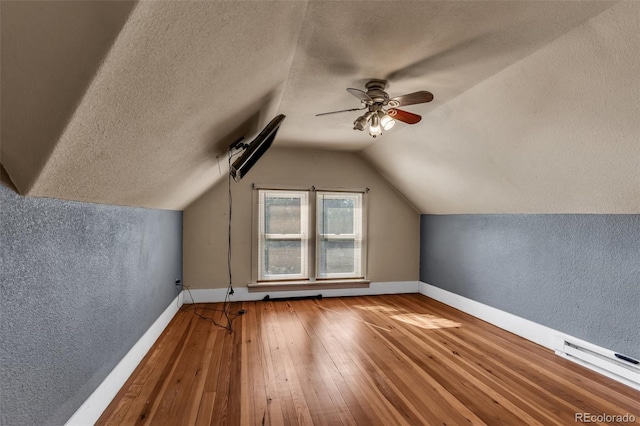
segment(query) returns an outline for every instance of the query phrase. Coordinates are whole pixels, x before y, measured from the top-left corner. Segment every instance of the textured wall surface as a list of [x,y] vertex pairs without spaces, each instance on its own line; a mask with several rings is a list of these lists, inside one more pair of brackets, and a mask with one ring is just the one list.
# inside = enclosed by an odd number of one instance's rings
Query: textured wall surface
[[20,196],[0,184],[1,290],[2,309],[0,325],[1,383],[0,425],[63,425],[177,295],[174,281],[182,275],[182,212],[90,204]]
[[421,256],[420,279],[424,282],[572,335],[606,348],[640,358],[640,215],[564,215],[422,215],[421,220]]

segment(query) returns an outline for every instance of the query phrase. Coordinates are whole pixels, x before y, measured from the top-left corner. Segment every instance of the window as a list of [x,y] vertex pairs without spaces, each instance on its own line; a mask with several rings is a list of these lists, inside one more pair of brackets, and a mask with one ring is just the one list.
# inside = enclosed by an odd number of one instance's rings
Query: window
[[362,278],[361,268],[362,226],[362,193],[344,193],[318,192],[316,212],[317,216],[317,236],[316,240],[317,248],[317,278],[321,279],[334,278]]
[[260,266],[259,271],[259,280],[280,280],[303,279],[308,278],[308,238],[308,193],[300,191],[259,191],[259,231],[260,235],[258,253]]
[[364,192],[272,190],[258,189],[257,238],[257,278],[258,282],[279,281],[303,281],[353,279],[364,279],[365,248],[364,231]]

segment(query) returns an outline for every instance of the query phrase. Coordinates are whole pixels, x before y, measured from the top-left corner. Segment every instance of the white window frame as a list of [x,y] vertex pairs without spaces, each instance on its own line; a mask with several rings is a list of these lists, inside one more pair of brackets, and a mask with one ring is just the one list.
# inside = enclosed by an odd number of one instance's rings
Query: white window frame
[[[362,248],[364,244],[363,237],[363,228],[362,224],[364,215],[363,204],[363,193],[359,192],[316,191],[316,209],[315,213],[317,228],[315,233],[316,251],[315,261],[316,265],[316,280],[344,279],[363,279],[363,252]],[[325,233],[321,226],[320,216],[323,212],[322,204],[323,200],[322,196],[330,197],[332,199],[354,199],[354,209],[360,212],[359,219],[354,213],[352,228],[354,232],[350,234],[331,234]],[[346,240],[354,242],[354,248],[357,252],[357,258],[354,264],[354,272],[340,273],[332,272],[321,274],[320,261],[320,246],[322,240],[329,241],[333,241]]]
[[[274,289],[273,285],[294,285],[319,284],[327,285],[334,284],[367,284],[367,264],[368,194],[369,190],[365,188],[361,189],[325,188],[264,185],[252,184],[254,205],[252,219],[252,247],[252,269],[253,283],[248,286],[258,288],[264,285]],[[332,274],[326,277],[317,277],[318,268],[316,251],[319,239],[316,228],[317,214],[317,193],[361,194],[361,208],[362,216],[360,225],[361,251],[360,273],[358,277],[354,277],[350,274]],[[303,225],[306,243],[303,247],[302,262],[306,263],[300,275],[282,274],[264,275],[264,240],[262,235],[264,226],[264,201],[261,194],[283,192],[289,195],[293,193],[307,193],[307,226]],[[306,276],[304,273],[306,267]]]
[[[258,269],[258,282],[266,281],[304,280],[309,279],[308,257],[309,248],[309,196],[308,191],[280,190],[258,190],[259,201],[258,208],[258,251],[257,255],[259,264]],[[301,232],[296,234],[269,234],[265,232],[265,198],[267,195],[276,196],[281,196],[289,198],[300,198],[300,214]],[[265,266],[264,249],[266,242],[270,240],[301,240],[301,274],[267,274],[264,267]]]

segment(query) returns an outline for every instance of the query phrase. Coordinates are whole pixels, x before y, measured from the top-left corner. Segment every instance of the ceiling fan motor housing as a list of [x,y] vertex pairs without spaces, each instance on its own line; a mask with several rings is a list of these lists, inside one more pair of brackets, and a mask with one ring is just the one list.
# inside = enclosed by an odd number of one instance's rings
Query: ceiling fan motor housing
[[367,95],[372,99],[374,103],[387,105],[386,104],[389,100],[389,96],[384,90],[387,84],[386,80],[380,80],[374,79],[366,83],[365,87],[367,90]]

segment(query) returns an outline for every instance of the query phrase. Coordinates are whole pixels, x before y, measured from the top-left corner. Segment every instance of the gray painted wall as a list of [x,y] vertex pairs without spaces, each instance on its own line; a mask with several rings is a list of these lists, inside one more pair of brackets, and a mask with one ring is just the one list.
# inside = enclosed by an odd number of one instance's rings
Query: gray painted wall
[[102,205],[20,196],[0,184],[1,317],[0,322],[1,385],[0,425],[63,425],[174,299],[178,293],[174,281],[182,276],[182,212]]
[[591,215],[556,214],[552,215],[421,215],[421,255],[420,277],[421,281],[561,331],[609,349],[640,359],[640,215]]

